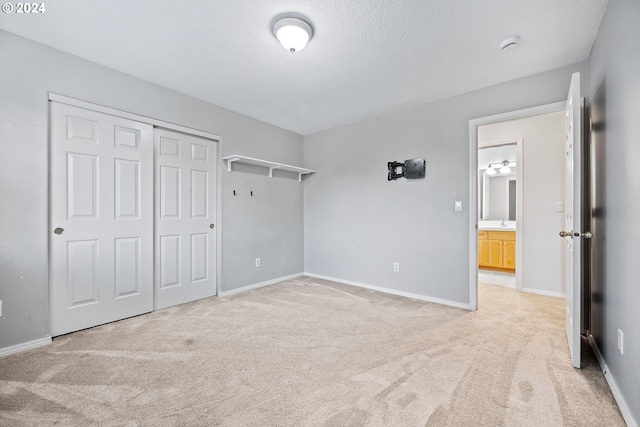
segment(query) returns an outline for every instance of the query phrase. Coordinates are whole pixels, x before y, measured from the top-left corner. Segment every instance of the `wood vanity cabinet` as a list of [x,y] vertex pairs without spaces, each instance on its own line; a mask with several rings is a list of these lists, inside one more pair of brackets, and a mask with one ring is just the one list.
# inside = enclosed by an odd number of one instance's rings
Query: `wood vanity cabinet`
[[516,252],[515,248],[516,238],[516,233],[513,231],[504,231],[480,230],[478,233],[478,265],[482,268],[497,269],[507,271],[515,272],[516,258]]

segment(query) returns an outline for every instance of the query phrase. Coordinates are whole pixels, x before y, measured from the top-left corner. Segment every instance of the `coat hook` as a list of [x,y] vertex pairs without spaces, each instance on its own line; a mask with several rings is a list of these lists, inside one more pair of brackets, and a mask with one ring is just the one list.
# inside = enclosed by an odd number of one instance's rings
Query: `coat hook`
[[253,191],[251,191],[250,194],[253,198]]
[[236,196],[236,190],[233,190],[233,195]]

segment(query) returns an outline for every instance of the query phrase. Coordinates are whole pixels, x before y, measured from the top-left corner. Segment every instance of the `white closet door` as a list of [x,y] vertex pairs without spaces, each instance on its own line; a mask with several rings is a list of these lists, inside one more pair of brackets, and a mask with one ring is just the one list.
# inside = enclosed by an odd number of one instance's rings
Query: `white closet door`
[[151,311],[153,304],[153,127],[149,125],[58,103],[51,102],[50,203],[50,332],[55,336]]
[[154,307],[158,309],[214,295],[216,291],[216,240],[215,235],[216,195],[215,191],[216,167],[216,152],[214,142],[193,136],[156,128],[154,136],[155,141],[156,177],[155,183],[156,192],[155,255],[156,262]]

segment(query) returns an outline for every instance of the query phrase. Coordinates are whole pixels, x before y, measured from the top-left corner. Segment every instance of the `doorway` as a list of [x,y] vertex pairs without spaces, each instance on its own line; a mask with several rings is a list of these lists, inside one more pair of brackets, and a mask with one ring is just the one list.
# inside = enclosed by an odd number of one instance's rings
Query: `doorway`
[[478,233],[478,278],[481,283],[510,287],[518,290],[522,289],[523,198],[524,181],[523,176],[524,163],[523,158],[523,137],[501,140],[490,140],[496,133],[489,124],[478,128]]
[[[519,171],[521,175],[521,191],[516,191],[516,201],[520,197],[520,203],[516,202],[515,234],[516,238],[516,289],[523,291],[559,297],[564,297],[564,273],[561,253],[562,247],[555,231],[561,227],[563,216],[563,165],[564,123],[563,114],[565,103],[561,102],[477,119],[470,121],[470,178],[470,215],[469,219],[470,239],[470,307],[478,309],[478,237],[481,209],[478,202],[482,201],[479,170],[489,166],[479,164],[478,149],[485,145],[502,145],[513,144],[520,145]],[[530,128],[535,126],[544,127],[544,135],[535,136],[517,128],[526,124]],[[549,138],[553,139],[553,150],[548,152],[543,144]],[[553,118],[553,125],[539,124],[547,117]],[[552,169],[555,173],[546,173]]]

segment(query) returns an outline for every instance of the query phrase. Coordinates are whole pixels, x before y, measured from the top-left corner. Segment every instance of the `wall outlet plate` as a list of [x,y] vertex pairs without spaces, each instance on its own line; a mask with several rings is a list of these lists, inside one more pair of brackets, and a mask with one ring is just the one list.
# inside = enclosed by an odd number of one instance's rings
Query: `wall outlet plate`
[[255,266],[256,268],[261,267],[261,260],[260,258],[256,258],[255,261]]
[[395,272],[399,272],[400,270],[399,262],[394,262],[393,265],[393,271]]

